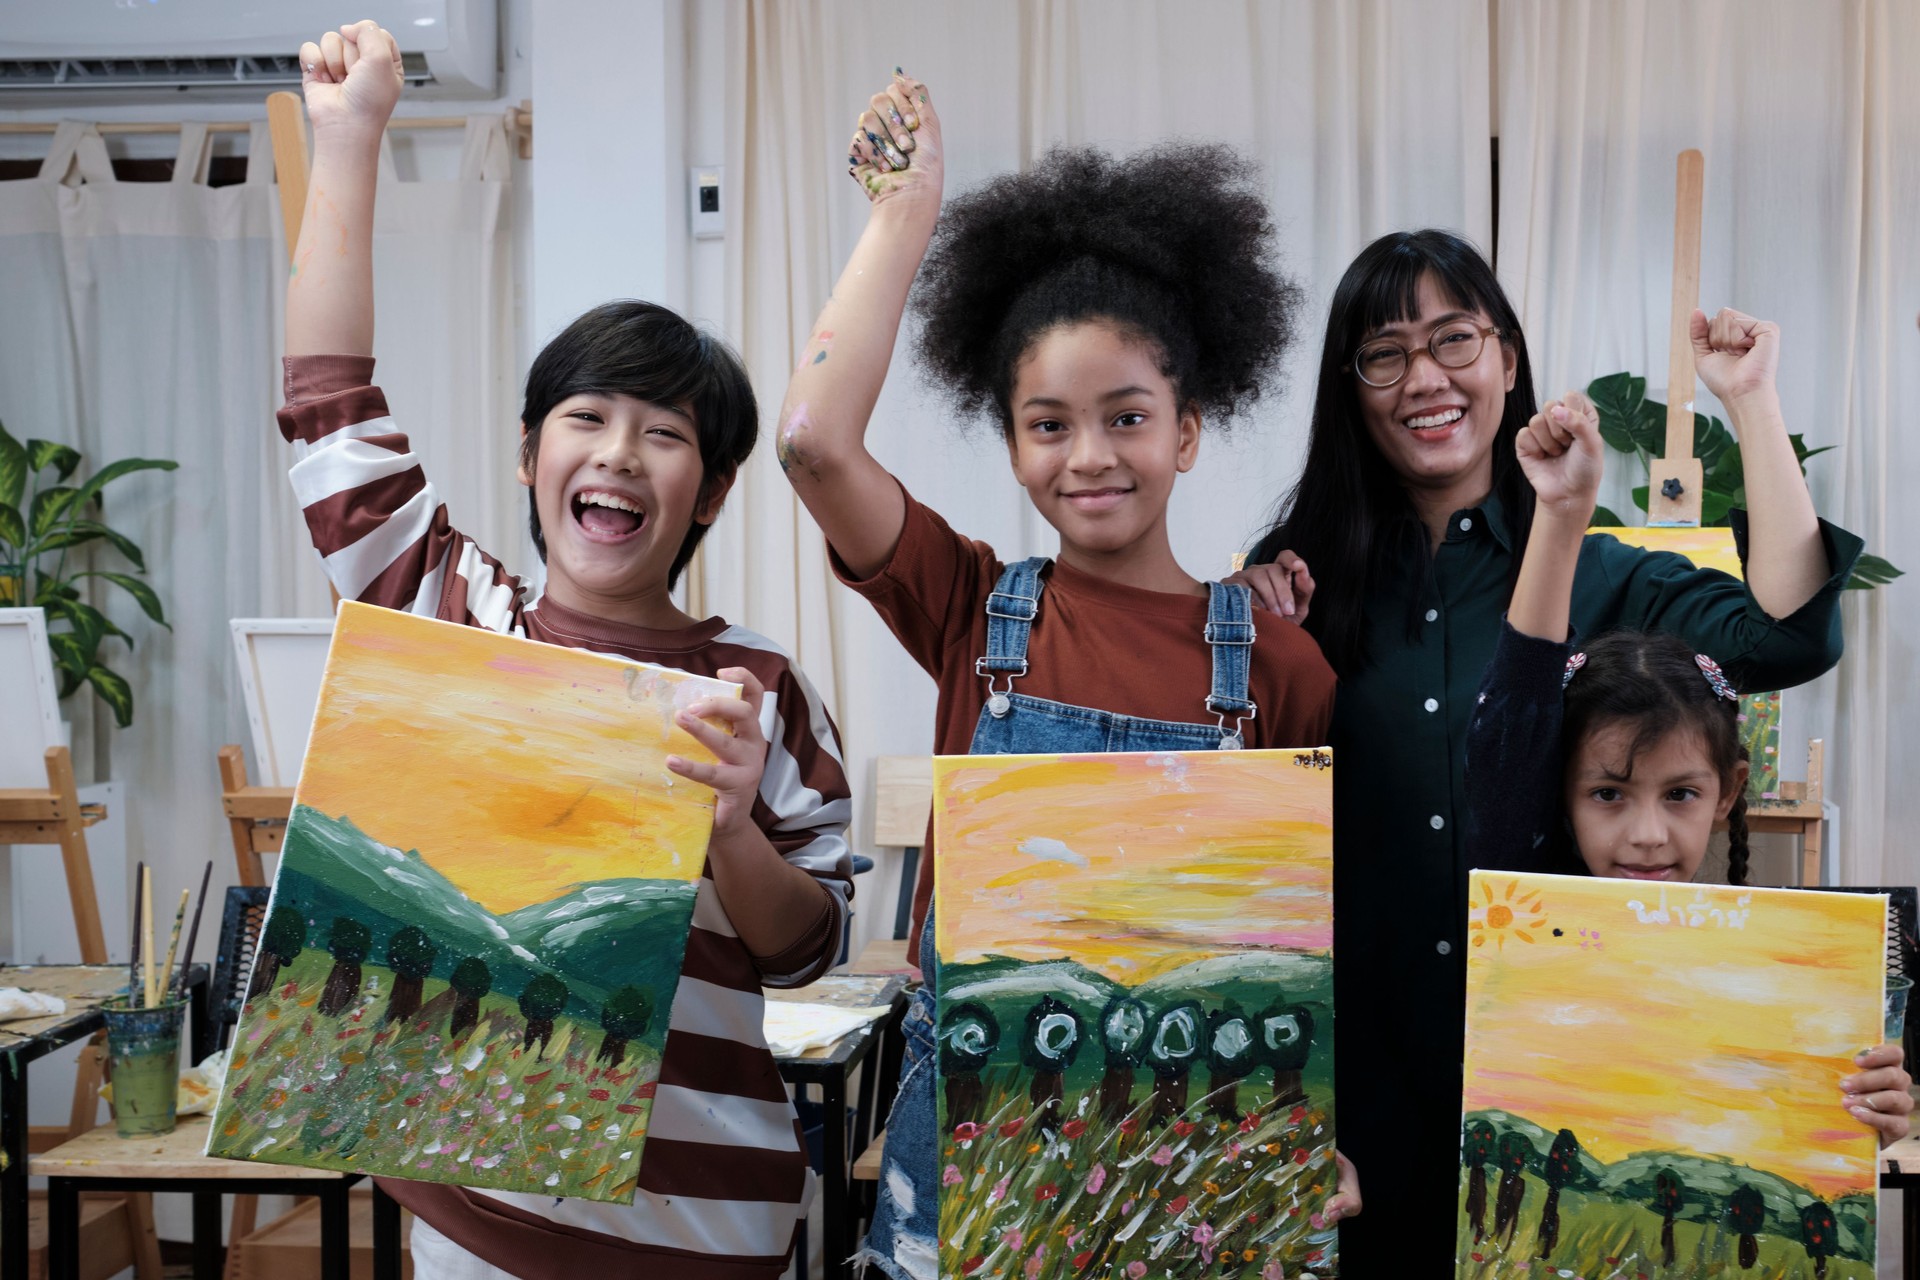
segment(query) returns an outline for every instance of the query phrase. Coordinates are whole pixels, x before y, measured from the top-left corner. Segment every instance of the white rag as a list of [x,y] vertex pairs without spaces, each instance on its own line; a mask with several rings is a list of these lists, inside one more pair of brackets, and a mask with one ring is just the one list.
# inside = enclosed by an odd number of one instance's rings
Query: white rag
[[66,1012],[66,1002],[60,997],[44,993],[29,991],[15,987],[0,987],[0,1022],[60,1015]]
[[813,1003],[769,1000],[765,1002],[764,1032],[770,1048],[776,1056],[795,1056],[808,1050],[832,1044],[846,1035],[886,1015],[890,1009],[884,1005],[855,1008]]

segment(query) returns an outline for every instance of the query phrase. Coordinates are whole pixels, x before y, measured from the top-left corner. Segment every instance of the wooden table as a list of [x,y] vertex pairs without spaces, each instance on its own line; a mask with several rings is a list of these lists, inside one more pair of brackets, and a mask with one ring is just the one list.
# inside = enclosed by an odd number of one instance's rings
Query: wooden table
[[[128,969],[123,965],[46,965],[38,966],[0,966],[0,985],[57,995],[68,1004],[63,1014],[0,1024],[0,1277],[22,1277],[27,1274],[29,1205],[29,1120],[28,1069],[31,1063],[66,1046],[88,1038],[104,1028],[105,1020],[97,1006],[127,989]],[[208,977],[206,965],[193,965],[189,971],[190,1012],[189,1053],[195,1062],[210,1049],[206,1002]]]
[[[852,1008],[886,1007],[888,1013],[829,1044],[797,1055],[775,1058],[783,1080],[797,1088],[816,1086],[821,1089],[823,1118],[823,1251],[827,1276],[850,1277],[849,1257],[854,1248],[850,1230],[849,1082],[854,1070],[872,1057],[874,1048],[896,1032],[907,1005],[906,979],[899,975],[861,975],[842,973],[830,975],[803,989],[765,991],[769,1000],[843,1005]],[[897,1085],[899,1055],[883,1053],[862,1086],[862,1105],[853,1111],[852,1149],[863,1150],[875,1110],[891,1104],[892,1089]],[[804,1253],[796,1263],[796,1274],[806,1274]],[[802,1224],[801,1247],[806,1242]]]
[[[203,1156],[210,1120],[207,1116],[183,1117],[173,1133],[149,1138],[121,1138],[109,1124],[31,1159],[31,1174],[48,1178],[48,1280],[76,1280],[79,1273],[79,1196],[82,1191],[115,1190],[185,1193],[193,1198],[193,1273],[197,1280],[217,1280],[221,1273],[222,1196],[232,1194],[316,1196],[321,1215],[321,1274],[324,1280],[348,1280],[350,1252],[348,1188],[366,1175]],[[374,1257],[376,1278],[398,1280],[399,1206],[374,1188]]]

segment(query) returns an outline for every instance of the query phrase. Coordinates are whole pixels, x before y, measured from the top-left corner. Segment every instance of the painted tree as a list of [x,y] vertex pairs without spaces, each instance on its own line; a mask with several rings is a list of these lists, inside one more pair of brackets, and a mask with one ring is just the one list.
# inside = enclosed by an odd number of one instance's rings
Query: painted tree
[[997,1020],[986,1006],[973,1002],[963,1002],[949,1008],[941,1026],[940,1071],[945,1083],[947,1124],[954,1125],[979,1121],[984,1107],[985,1094],[980,1072],[986,1067],[999,1043],[1000,1033]]
[[1654,1183],[1654,1194],[1651,1206],[1653,1211],[1661,1216],[1663,1223],[1661,1236],[1662,1266],[1672,1266],[1676,1257],[1676,1247],[1674,1235],[1674,1220],[1684,1203],[1684,1189],[1677,1175],[1671,1170],[1663,1169],[1656,1172]]
[[601,1012],[601,1023],[605,1034],[595,1060],[618,1066],[624,1061],[629,1041],[645,1034],[650,1026],[653,1014],[653,1000],[650,991],[633,986],[625,986],[612,993]]
[[1189,1073],[1201,1048],[1203,1019],[1198,1001],[1186,1001],[1165,1009],[1156,1020],[1147,1055],[1148,1065],[1154,1076],[1150,1123],[1159,1124],[1184,1114],[1187,1103]]
[[1838,1229],[1832,1209],[1823,1201],[1816,1199],[1801,1209],[1800,1223],[1803,1245],[1809,1258],[1813,1259],[1816,1280],[1824,1280],[1827,1268],[1827,1259],[1838,1252]]
[[431,973],[438,951],[423,929],[416,926],[407,926],[395,932],[387,950],[388,965],[395,975],[383,1021],[388,1022],[409,1018],[418,1012],[422,1002],[423,982]]
[[1022,1054],[1023,1065],[1031,1072],[1030,1098],[1038,1123],[1047,1129],[1057,1128],[1064,1091],[1064,1076],[1077,1056],[1083,1039],[1081,1020],[1070,1007],[1052,996],[1045,996],[1028,1012]]
[[306,938],[306,922],[297,909],[282,904],[272,912],[261,935],[246,1000],[272,988],[282,967],[290,963],[303,951]]
[[333,922],[327,947],[334,960],[317,1007],[321,1015],[339,1016],[359,994],[362,980],[362,965],[371,949],[371,932],[364,923],[345,917],[337,917]]
[[1100,1018],[1101,1041],[1105,1054],[1105,1069],[1100,1087],[1099,1102],[1101,1116],[1109,1125],[1119,1125],[1132,1109],[1132,1092],[1136,1071],[1147,1053],[1149,1013],[1144,1003],[1128,994],[1118,994],[1110,1001]]
[[449,984],[456,996],[449,1026],[449,1039],[456,1039],[471,1031],[478,1024],[481,999],[491,991],[492,975],[487,965],[478,957],[466,957],[455,966],[449,978]]
[[1496,1133],[1491,1123],[1478,1117],[1465,1126],[1462,1143],[1462,1162],[1469,1171],[1465,1210],[1473,1229],[1474,1243],[1484,1240],[1487,1191],[1485,1166],[1495,1155]]
[[1573,1131],[1563,1128],[1558,1132],[1541,1167],[1541,1175],[1547,1186],[1547,1194],[1542,1210],[1538,1235],[1540,1258],[1549,1260],[1556,1245],[1560,1226],[1559,1199],[1561,1190],[1575,1180],[1580,1171],[1579,1159],[1581,1148]]
[[1277,1107],[1293,1105],[1307,1100],[1303,1082],[1303,1072],[1311,1053],[1314,1031],[1313,1017],[1304,1006],[1276,1004],[1263,1011],[1258,1020],[1260,1060],[1273,1071],[1273,1105]]
[[1496,1160],[1502,1174],[1496,1195],[1494,1235],[1496,1239],[1504,1233],[1510,1246],[1525,1192],[1524,1175],[1536,1153],[1526,1136],[1517,1132],[1508,1132],[1500,1136],[1496,1148]]
[[1761,1192],[1753,1185],[1742,1185],[1735,1188],[1728,1201],[1727,1216],[1729,1227],[1739,1236],[1738,1249],[1739,1267],[1749,1270],[1757,1264],[1758,1248],[1756,1237],[1765,1228],[1765,1205]]
[[529,981],[518,998],[519,1007],[526,1024],[523,1046],[529,1048],[539,1047],[535,1050],[536,1061],[540,1059],[553,1034],[555,1018],[565,1007],[570,994],[563,981],[553,974],[540,974]]
[[1238,1121],[1241,1115],[1238,1105],[1238,1084],[1256,1066],[1258,1057],[1254,1039],[1245,1015],[1230,1003],[1208,1014],[1206,1032],[1206,1053],[1210,1074],[1207,1100],[1211,1113],[1225,1120]]

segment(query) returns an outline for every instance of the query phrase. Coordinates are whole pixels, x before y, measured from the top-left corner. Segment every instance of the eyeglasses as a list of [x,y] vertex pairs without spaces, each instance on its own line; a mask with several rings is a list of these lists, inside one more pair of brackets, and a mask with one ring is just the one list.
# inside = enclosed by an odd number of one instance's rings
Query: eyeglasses
[[[1437,365],[1448,368],[1463,368],[1474,363],[1482,352],[1486,338],[1500,336],[1501,330],[1496,327],[1483,327],[1471,322],[1463,321],[1447,324],[1435,330],[1426,344],[1426,349]],[[1392,341],[1382,340],[1363,345],[1355,354],[1348,368],[1366,384],[1377,389],[1392,387],[1405,377],[1411,365],[1412,352]]]

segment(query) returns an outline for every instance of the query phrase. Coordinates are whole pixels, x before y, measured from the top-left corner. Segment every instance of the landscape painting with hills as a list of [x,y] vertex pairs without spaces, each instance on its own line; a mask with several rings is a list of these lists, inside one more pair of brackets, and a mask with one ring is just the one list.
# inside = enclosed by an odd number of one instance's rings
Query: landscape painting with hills
[[673,721],[675,711],[704,696],[737,694],[737,685],[352,603],[340,611],[304,769],[208,1143],[208,1154],[496,1189],[624,1202],[631,1200],[712,820],[712,792],[668,773],[667,755],[706,755]]
[[935,764],[936,938],[939,1001],[939,1274],[944,1277],[1336,1277],[1338,1228],[1323,1212],[1338,1183],[1334,1152],[1331,753],[1313,750],[936,758]]

